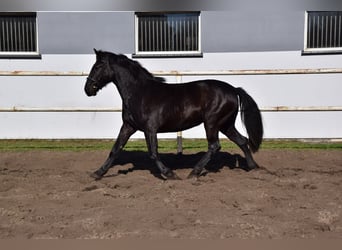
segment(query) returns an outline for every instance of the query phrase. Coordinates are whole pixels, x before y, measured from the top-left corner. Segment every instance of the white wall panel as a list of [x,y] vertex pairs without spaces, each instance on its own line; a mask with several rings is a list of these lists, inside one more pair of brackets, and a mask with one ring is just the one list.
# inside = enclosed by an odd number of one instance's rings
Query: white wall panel
[[[210,78],[218,79],[229,82],[235,86],[241,86],[256,100],[260,107],[287,106],[342,106],[342,74],[311,74],[299,75],[243,75],[221,76],[216,75],[200,76],[167,76],[167,82],[187,81]],[[86,76],[0,76],[0,109],[23,108],[40,108],[44,109],[53,108],[112,108],[117,109],[121,107],[121,99],[114,85],[110,84],[94,97],[87,97],[83,90]],[[116,138],[122,123],[120,113],[104,112],[0,112],[0,138]],[[305,69],[328,68],[342,68],[342,55],[301,56],[299,52],[216,53],[204,54],[204,58],[170,58],[138,59],[149,71],[186,71],[246,69]],[[263,112],[266,138],[342,138],[342,112]],[[43,55],[42,60],[0,60],[0,71],[55,71],[68,72],[73,71],[88,72],[95,60],[95,55]],[[202,126],[183,132],[184,137],[191,138],[201,138],[206,137]],[[167,134],[160,134],[158,138],[176,138],[175,132]],[[243,134],[240,118],[237,119],[237,126]],[[137,133],[132,138],[143,138],[143,133]]]

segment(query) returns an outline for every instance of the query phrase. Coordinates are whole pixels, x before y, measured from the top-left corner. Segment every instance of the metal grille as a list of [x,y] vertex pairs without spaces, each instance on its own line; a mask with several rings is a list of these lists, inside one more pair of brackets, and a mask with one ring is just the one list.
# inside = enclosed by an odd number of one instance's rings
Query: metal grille
[[161,14],[151,13],[153,14],[139,13],[136,14],[138,19],[137,24],[137,36],[138,38],[137,43],[138,52],[180,52],[184,51],[197,52],[200,50],[199,45],[199,12],[194,13],[171,13]]
[[308,12],[307,29],[307,48],[342,48],[342,11],[316,11],[314,12]]
[[37,52],[37,41],[36,18],[36,13],[21,13],[17,14],[7,13],[0,13],[0,52]]

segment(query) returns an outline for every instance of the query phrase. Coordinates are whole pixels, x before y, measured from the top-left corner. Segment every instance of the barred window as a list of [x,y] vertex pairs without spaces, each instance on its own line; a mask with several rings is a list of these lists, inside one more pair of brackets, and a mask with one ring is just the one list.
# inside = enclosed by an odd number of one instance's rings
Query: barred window
[[306,26],[305,47],[305,51],[312,52],[342,52],[342,11],[310,11],[306,13]]
[[0,55],[8,55],[37,54],[38,52],[37,30],[36,17],[36,13],[22,13],[0,12]]
[[200,12],[163,13],[149,13],[139,12],[135,15],[136,19],[135,26],[136,55],[155,56],[166,55],[170,56],[175,55],[200,55],[201,51],[200,32]]

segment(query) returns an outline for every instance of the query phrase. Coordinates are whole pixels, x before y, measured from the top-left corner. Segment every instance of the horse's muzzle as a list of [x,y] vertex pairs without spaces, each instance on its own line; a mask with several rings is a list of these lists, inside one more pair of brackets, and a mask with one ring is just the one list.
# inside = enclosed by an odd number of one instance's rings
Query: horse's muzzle
[[97,94],[98,88],[95,84],[92,83],[94,82],[87,82],[84,89],[86,94],[88,95],[86,96],[95,96]]

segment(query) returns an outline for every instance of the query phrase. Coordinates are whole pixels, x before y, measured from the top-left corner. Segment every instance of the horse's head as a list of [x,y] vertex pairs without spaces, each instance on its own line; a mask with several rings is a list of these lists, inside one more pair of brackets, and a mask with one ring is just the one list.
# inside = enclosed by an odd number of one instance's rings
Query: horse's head
[[91,70],[87,79],[85,86],[85,91],[88,96],[95,96],[100,89],[101,89],[113,80],[113,74],[111,70],[110,69],[108,56],[106,52],[98,51],[95,48],[94,51],[96,55],[96,61]]

